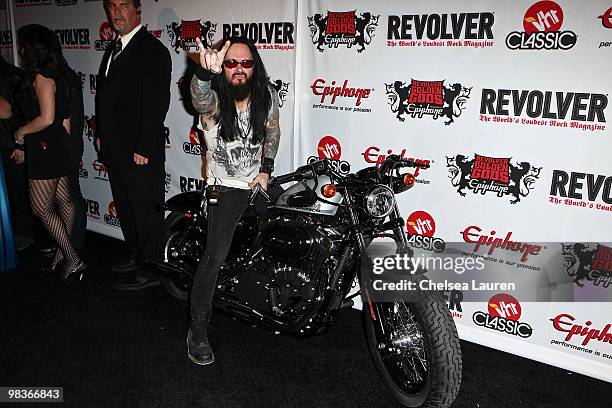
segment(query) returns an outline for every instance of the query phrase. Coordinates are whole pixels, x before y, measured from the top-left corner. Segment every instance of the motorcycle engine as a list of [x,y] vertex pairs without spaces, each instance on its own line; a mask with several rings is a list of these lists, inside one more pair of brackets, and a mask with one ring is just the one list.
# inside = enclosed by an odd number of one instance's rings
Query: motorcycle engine
[[308,310],[322,295],[337,264],[338,254],[343,234],[336,229],[289,218],[279,217],[266,224],[261,235],[261,250],[232,284],[230,292],[255,309],[273,314],[278,318],[286,317],[291,318]]

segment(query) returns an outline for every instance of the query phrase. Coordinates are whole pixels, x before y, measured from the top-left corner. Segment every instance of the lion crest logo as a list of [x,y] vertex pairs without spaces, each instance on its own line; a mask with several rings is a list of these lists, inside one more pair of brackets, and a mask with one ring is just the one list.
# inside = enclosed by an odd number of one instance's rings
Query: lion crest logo
[[312,42],[320,52],[324,52],[325,48],[337,48],[344,45],[348,48],[357,47],[357,52],[360,53],[364,51],[367,45],[371,43],[375,31],[378,26],[380,15],[374,15],[369,12],[357,13],[357,10],[342,12],[336,12],[328,10],[325,16],[319,13],[313,15],[307,18]]
[[414,118],[422,118],[425,116],[431,116],[434,120],[440,118],[445,118],[445,125],[450,125],[461,115],[470,96],[472,87],[466,87],[458,83],[448,86],[444,84],[445,80],[439,81],[422,81],[413,79],[410,84],[400,81],[394,81],[393,83],[385,84],[385,89],[387,100],[392,112],[396,114],[396,118],[402,122],[406,121],[404,115],[408,115]]
[[612,248],[596,243],[561,243],[562,249],[561,253],[562,261],[562,267],[567,274],[578,287],[584,287],[584,280],[590,281],[595,286],[599,286],[607,288],[612,284]]
[[85,119],[85,133],[89,141],[93,141],[96,136],[97,127],[96,126],[96,115],[88,116],[86,114]]
[[284,103],[286,100],[288,92],[289,84],[291,83],[287,82],[284,82],[280,79],[276,79],[278,80],[271,81],[272,88],[277,92],[279,100],[279,107],[283,107]]
[[446,156],[448,170],[452,185],[462,197],[466,197],[465,188],[469,189],[474,193],[479,193],[483,195],[489,192],[494,192],[499,197],[509,195],[515,198],[510,201],[511,205],[520,202],[522,197],[526,197],[533,188],[536,181],[540,176],[542,167],[536,167],[527,162],[512,163],[510,158],[498,158],[476,155],[471,159],[463,155],[459,154],[454,156]]
[[173,22],[165,27],[169,36],[171,45],[178,55],[180,49],[187,51],[191,49],[197,49],[195,39],[199,37],[206,48],[210,48],[212,46],[214,34],[215,34],[217,25],[207,21],[202,24],[200,20],[181,20],[181,23]]

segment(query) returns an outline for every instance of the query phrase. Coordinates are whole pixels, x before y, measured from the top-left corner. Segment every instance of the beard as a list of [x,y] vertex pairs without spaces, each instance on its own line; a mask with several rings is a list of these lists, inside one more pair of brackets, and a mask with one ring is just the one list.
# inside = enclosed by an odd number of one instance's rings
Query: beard
[[241,101],[245,99],[250,95],[252,86],[252,77],[247,79],[245,82],[238,85],[229,84],[230,93],[234,101]]

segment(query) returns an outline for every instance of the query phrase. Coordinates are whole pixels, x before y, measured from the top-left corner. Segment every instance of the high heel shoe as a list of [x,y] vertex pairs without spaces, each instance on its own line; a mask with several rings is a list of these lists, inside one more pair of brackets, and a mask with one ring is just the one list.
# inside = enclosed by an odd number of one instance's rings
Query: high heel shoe
[[50,264],[42,268],[43,273],[46,275],[53,276],[58,273],[62,269],[60,268],[64,263],[63,259],[54,265]]
[[68,285],[74,283],[83,279],[84,273],[87,267],[85,263],[79,260],[79,263],[73,267],[64,269],[61,273],[57,274],[53,280],[54,283],[60,285]]
[[51,263],[46,266],[42,269],[45,274],[53,276],[54,275],[60,270],[60,264],[61,266],[64,262],[64,257],[58,249]]

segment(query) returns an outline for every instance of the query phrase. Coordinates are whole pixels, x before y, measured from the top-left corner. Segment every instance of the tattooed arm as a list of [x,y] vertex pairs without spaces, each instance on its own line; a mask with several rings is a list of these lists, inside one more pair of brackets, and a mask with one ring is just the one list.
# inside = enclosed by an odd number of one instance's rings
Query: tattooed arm
[[205,47],[199,38],[195,39],[198,50],[198,54],[193,54],[196,58],[200,66],[196,72],[191,82],[191,93],[193,105],[197,112],[199,112],[202,125],[204,130],[208,130],[218,123],[220,107],[216,92],[211,89],[211,80],[213,75],[221,74],[223,71],[222,66],[225,55],[231,44],[229,41],[225,41],[223,47],[219,50]]
[[279,123],[279,101],[277,92],[273,89],[269,87],[271,93],[272,101],[271,109],[266,126],[266,134],[263,146],[263,159],[270,159],[274,160],[278,150],[281,135]]
[[272,104],[265,130],[266,134],[263,142],[262,163],[258,174],[249,185],[253,189],[258,182],[266,191],[267,189],[271,174],[274,168],[274,159],[278,151],[280,138],[279,115],[279,102],[277,93],[273,88],[269,87],[270,92],[272,99]]
[[208,130],[216,125],[219,119],[219,102],[216,92],[211,87],[211,80],[200,80],[197,75],[194,75],[191,82],[191,92],[192,102],[195,109],[200,115],[200,119],[204,130]]

